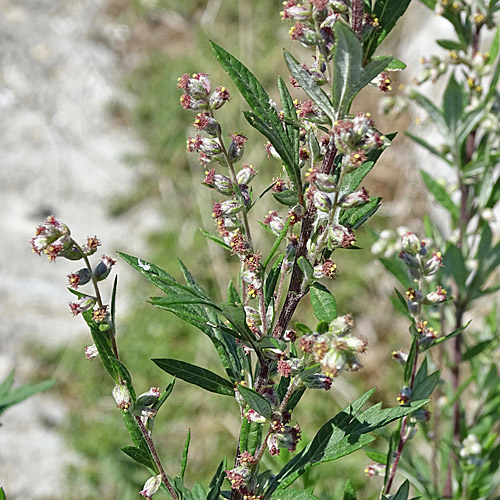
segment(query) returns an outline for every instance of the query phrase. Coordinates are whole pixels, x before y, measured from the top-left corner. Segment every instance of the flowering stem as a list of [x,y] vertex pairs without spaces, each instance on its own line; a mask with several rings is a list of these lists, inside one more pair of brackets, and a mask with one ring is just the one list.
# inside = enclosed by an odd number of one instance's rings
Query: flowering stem
[[[83,251],[80,245],[73,239],[72,240],[73,245],[78,249],[84,260],[85,264],[91,275],[91,279],[95,293],[97,302],[99,309],[104,309],[104,305],[100,293],[97,280],[93,274],[91,265],[87,255]],[[112,346],[112,349],[116,359],[119,359],[119,355],[115,337],[115,329],[113,324],[108,331]]]
[[[402,420],[398,445],[396,455],[393,463],[391,469],[385,489],[385,494],[388,495],[392,486],[404,446],[409,438],[406,434],[408,418],[406,415]],[[418,344],[417,344],[411,372],[409,387],[411,391],[413,389],[418,363]],[[422,306],[420,302],[415,317],[415,322],[417,323],[421,321],[421,312]],[[421,295],[423,295],[424,280],[421,276],[418,282],[418,290]]]
[[[285,395],[282,400],[278,411],[281,415],[286,407],[293,393],[297,387],[299,379],[294,379],[290,384]],[[272,432],[272,426],[271,424],[264,439],[261,446],[255,455],[255,465],[259,463],[267,446],[268,439]]]
[[162,480],[170,494],[173,500],[179,500],[174,489],[167,477],[157,453],[156,449],[149,433],[145,427],[140,417],[136,415],[134,415],[142,434],[147,444],[152,456],[155,463],[161,476]]

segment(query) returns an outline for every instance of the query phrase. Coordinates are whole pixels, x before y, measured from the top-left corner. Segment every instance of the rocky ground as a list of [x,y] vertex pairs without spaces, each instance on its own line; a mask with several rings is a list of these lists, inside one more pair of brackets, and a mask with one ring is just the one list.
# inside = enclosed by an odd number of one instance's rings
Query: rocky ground
[[[67,261],[52,264],[32,253],[29,243],[35,226],[51,213],[68,224],[77,238],[97,234],[103,242],[102,250],[111,255],[118,248],[135,251],[140,249],[141,235],[159,221],[153,210],[144,210],[116,219],[109,219],[106,208],[111,197],[131,191],[137,174],[136,167],[127,166],[123,159],[128,154],[141,154],[141,145],[132,130],[116,123],[107,110],[111,101],[130,99],[121,88],[122,75],[116,55],[107,44],[95,41],[93,28],[101,15],[104,1],[98,0],[0,0],[0,193],[0,218],[4,221],[0,249],[0,381],[15,367],[17,384],[33,377],[34,355],[29,346],[40,342],[49,346],[59,346],[80,338],[82,347],[88,342],[82,323],[69,314],[65,275],[75,267]],[[66,464],[77,459],[57,431],[65,416],[65,406],[49,392],[31,398],[2,415],[0,433],[0,480],[9,500],[57,498],[63,483]],[[126,26],[109,26],[113,43],[118,44],[127,36]],[[127,278],[122,266],[118,266],[121,278]]]

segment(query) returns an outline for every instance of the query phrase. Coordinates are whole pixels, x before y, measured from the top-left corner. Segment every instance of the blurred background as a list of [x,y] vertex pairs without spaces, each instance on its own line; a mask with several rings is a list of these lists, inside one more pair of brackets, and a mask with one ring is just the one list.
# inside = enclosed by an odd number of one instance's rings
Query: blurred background
[[[204,170],[186,154],[185,143],[194,115],[178,106],[177,77],[187,72],[208,72],[214,85],[227,85],[233,100],[219,112],[225,133],[241,132],[249,136],[244,160],[260,172],[252,188],[259,194],[279,172],[279,164],[265,155],[265,141],[248,126],[241,113],[246,106],[211,54],[206,40],[213,39],[243,61],[276,99],[276,75],[289,76],[281,56],[283,46],[301,58],[306,52],[288,39],[288,25],[280,21],[280,0],[70,0],[0,0],[0,145],[1,149],[0,190],[4,233],[0,247],[0,381],[15,367],[16,384],[55,379],[55,388],[35,396],[2,414],[0,433],[0,480],[9,500],[134,499],[148,475],[118,449],[130,443],[110,394],[113,386],[98,362],[85,361],[84,347],[92,342],[81,319],[69,315],[66,275],[76,270],[68,260],[50,264],[32,253],[29,243],[36,225],[52,214],[69,225],[78,240],[95,234],[102,240],[102,252],[114,256],[117,249],[154,262],[178,278],[177,255],[216,298],[223,299],[228,274],[234,270],[234,261],[199,233],[199,225],[212,232],[212,194],[201,185]],[[394,405],[401,375],[390,354],[395,349],[408,348],[407,324],[394,313],[389,297],[395,284],[369,252],[374,239],[370,232],[360,230],[359,241],[364,250],[336,254],[339,277],[332,286],[341,313],[351,312],[356,317],[356,332],[369,338],[369,349],[361,372],[342,375],[329,393],[309,394],[294,415],[307,442],[321,425],[362,391],[378,386],[374,400]],[[119,277],[118,306],[118,345],[140,393],[152,386],[165,387],[170,378],[150,361],[153,357],[170,357],[197,363],[220,373],[218,359],[208,340],[199,332],[146,303],[155,290],[119,260],[115,269]],[[232,461],[239,428],[237,405],[229,409],[225,398],[209,395],[180,381],[155,423],[155,438],[168,473],[175,476],[188,427],[193,431],[186,480],[207,485],[222,455]],[[428,160],[400,134],[364,184],[372,195],[384,196],[384,204],[371,225],[378,229],[406,225],[419,232],[427,201],[416,170]],[[416,74],[418,58],[436,50],[432,42],[433,25],[442,35],[447,26],[416,2],[381,49],[407,62],[408,70],[394,75],[393,94]],[[301,480],[302,487],[315,484],[315,494],[332,498],[353,473],[362,498],[377,497],[380,481],[364,477],[363,470],[370,460],[361,451],[347,458],[315,469]],[[384,117],[378,113],[379,91],[369,89],[354,103],[354,111],[371,112],[379,129],[386,133],[410,127],[410,116]],[[270,248],[266,233],[257,226],[254,230],[260,249]],[[305,303],[295,318],[307,323],[310,313]],[[284,451],[278,460],[287,461]]]

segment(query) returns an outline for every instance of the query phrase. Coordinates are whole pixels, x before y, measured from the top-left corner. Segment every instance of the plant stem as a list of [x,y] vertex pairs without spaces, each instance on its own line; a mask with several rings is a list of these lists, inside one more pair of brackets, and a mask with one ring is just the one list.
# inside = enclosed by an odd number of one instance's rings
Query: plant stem
[[[91,279],[95,293],[97,302],[99,309],[104,309],[105,307],[102,300],[97,281],[92,271],[91,265],[87,255],[83,251],[80,245],[73,239],[72,240],[74,245],[80,252],[87,268],[91,274]],[[112,348],[115,358],[119,360],[119,355],[115,335],[115,329],[113,324],[112,327],[108,332],[111,342]]]
[[351,25],[352,29],[358,38],[361,40],[362,30],[362,25],[364,13],[364,7],[363,0],[352,0],[352,4]]
[[147,444],[152,456],[155,463],[161,476],[162,480],[170,494],[173,500],[178,500],[178,498],[173,487],[167,477],[157,453],[156,449],[149,433],[145,427],[140,417],[136,415],[134,415],[142,434]]

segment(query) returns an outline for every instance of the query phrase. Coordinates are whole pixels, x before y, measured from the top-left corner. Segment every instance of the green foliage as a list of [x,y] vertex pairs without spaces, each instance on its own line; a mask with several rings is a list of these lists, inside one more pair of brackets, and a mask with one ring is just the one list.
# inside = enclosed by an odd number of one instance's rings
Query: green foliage
[[13,389],[14,379],[14,371],[13,369],[0,384],[0,415],[9,408],[20,403],[35,394],[49,389],[54,386],[55,381],[46,381],[33,384],[25,384],[17,388]]

